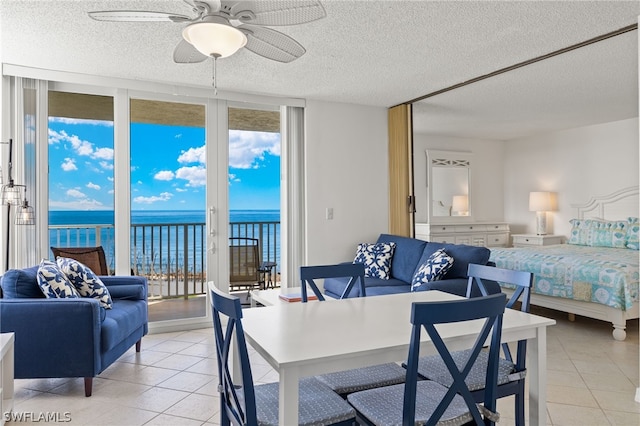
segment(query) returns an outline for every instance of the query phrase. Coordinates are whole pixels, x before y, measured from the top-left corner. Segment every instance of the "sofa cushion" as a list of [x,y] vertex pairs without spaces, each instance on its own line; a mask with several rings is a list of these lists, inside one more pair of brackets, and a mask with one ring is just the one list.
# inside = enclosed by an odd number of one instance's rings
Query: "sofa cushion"
[[1,283],[4,298],[43,298],[45,297],[38,285],[38,280],[37,276],[39,265],[23,269],[10,269],[2,276]]
[[106,317],[102,324],[101,333],[101,343],[103,352],[108,351],[118,345],[143,324],[147,322],[147,315],[146,304],[135,300],[122,300],[114,299],[112,309],[106,311]]
[[414,291],[423,284],[430,282],[441,280],[453,265],[454,263],[454,259],[446,253],[444,249],[440,249],[431,254],[430,256],[423,264],[419,266],[413,278],[411,285],[411,291]]
[[392,260],[391,267],[391,276],[407,283],[411,283],[417,266],[425,247],[427,243],[421,240],[401,236],[386,234],[381,234],[377,241],[378,243],[387,242],[394,242],[396,246]]
[[44,259],[40,263],[37,274],[37,282],[46,298],[79,298],[80,295],[64,273],[58,266],[56,262]]
[[365,267],[365,276],[383,279],[388,279],[391,274],[391,262],[396,244],[394,243],[378,243],[374,244],[362,243],[358,245],[356,256],[355,255],[354,263],[363,263]]
[[111,297],[107,288],[92,270],[82,263],[74,259],[63,257],[57,257],[56,262],[59,267],[76,289],[81,297],[96,298],[100,303],[101,307],[107,309],[111,309],[112,305]]
[[454,258],[454,263],[450,270],[445,275],[442,279],[461,278],[467,278],[468,265],[471,263],[486,265],[490,256],[490,250],[485,247],[463,245],[461,244],[453,244],[433,242],[428,242],[422,255],[419,265],[422,265],[437,249],[444,248],[448,255]]
[[[403,291],[409,291],[409,284],[403,281],[394,278],[386,279],[382,279],[369,277],[365,277],[365,282],[366,294],[369,295],[371,289],[379,287],[391,288],[392,287],[407,288]],[[328,278],[324,280],[324,292],[333,297],[340,297],[347,285],[350,277],[339,277],[337,278]],[[348,297],[359,297],[360,293],[359,286],[355,285],[349,293]]]

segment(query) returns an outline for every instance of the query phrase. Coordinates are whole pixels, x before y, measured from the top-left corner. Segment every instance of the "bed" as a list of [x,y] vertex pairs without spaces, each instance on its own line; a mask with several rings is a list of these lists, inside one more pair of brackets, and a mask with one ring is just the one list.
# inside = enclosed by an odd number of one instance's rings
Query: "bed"
[[[577,315],[612,322],[614,339],[623,341],[626,337],[626,321],[639,317],[638,289],[639,285],[638,216],[638,187],[629,187],[602,197],[594,197],[585,204],[573,205],[577,210],[577,217],[571,220],[572,228],[566,244],[532,247],[498,249],[493,247],[490,259],[502,268],[529,271],[535,275],[531,299],[532,304],[569,313],[571,321]],[[505,293],[511,290],[503,285]]]

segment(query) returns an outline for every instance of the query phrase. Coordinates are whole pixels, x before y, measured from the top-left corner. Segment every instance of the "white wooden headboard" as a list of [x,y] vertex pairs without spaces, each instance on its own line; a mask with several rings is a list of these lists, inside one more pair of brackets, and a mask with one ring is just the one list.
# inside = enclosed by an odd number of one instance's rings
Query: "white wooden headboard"
[[633,186],[625,188],[604,196],[593,196],[590,200],[583,204],[572,204],[572,207],[577,208],[578,218],[581,219],[597,218],[608,220],[623,220],[629,217],[640,217],[640,211],[639,186]]

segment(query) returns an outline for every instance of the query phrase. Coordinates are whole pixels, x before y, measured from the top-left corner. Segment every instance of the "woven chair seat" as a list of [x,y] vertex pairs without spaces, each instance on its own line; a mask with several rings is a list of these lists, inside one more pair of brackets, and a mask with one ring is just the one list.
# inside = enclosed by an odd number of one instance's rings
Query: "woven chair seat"
[[[378,388],[351,394],[347,397],[348,401],[360,413],[364,414],[368,420],[377,426],[389,426],[402,425],[403,415],[404,384]],[[416,407],[415,424],[425,424],[448,390],[448,388],[432,381],[418,381],[416,393]],[[462,396],[456,395],[437,424],[447,426],[455,426],[462,425],[474,421]],[[486,409],[482,405],[478,405],[479,411],[493,421],[499,421],[499,415]]]
[[[340,423],[355,419],[355,411],[347,402],[314,377],[300,379],[299,388],[299,415],[298,425],[309,426],[319,426]],[[279,401],[279,383],[268,383],[254,386],[256,401],[257,417],[260,425],[268,426],[272,425],[277,426],[279,419],[278,413]]]
[[387,363],[385,364],[370,366],[316,376],[316,378],[326,385],[335,392],[343,396],[354,392],[361,391],[383,386],[387,386],[404,383],[406,374],[406,370],[399,365],[394,363]]
[[[449,388],[453,382],[452,376],[447,369],[441,357],[433,355],[429,356],[421,357],[418,362],[418,374],[426,379],[434,381]],[[482,351],[478,356],[465,381],[470,391],[484,389],[485,383],[486,372],[488,361],[488,352]],[[503,358],[499,358],[497,385],[501,385],[524,378],[525,371],[517,372],[513,363]],[[451,353],[458,368],[462,368],[465,364],[469,357],[470,350],[464,350]]]

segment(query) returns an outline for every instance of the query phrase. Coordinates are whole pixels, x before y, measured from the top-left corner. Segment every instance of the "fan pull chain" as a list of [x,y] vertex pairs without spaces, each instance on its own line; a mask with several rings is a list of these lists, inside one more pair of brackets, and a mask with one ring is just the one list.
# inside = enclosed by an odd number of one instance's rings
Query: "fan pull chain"
[[213,61],[213,68],[212,79],[212,83],[214,90],[214,96],[217,96],[217,79],[216,70],[217,60],[217,56],[212,55]]

